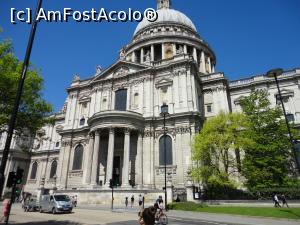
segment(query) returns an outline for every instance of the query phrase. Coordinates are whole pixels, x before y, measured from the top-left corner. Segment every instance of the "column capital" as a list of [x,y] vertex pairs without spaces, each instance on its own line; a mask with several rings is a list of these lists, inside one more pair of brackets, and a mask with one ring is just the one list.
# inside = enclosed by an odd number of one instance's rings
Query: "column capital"
[[125,134],[129,135],[132,130],[133,129],[128,128],[124,128],[124,134],[127,135]]
[[114,133],[115,129],[114,127],[109,127],[109,133]]
[[99,136],[101,132],[102,131],[98,129],[96,130],[95,131],[95,136]]
[[144,134],[144,130],[140,129],[138,131],[138,136],[139,138],[143,138]]
[[92,131],[88,133],[90,139],[94,139],[94,131],[93,133]]

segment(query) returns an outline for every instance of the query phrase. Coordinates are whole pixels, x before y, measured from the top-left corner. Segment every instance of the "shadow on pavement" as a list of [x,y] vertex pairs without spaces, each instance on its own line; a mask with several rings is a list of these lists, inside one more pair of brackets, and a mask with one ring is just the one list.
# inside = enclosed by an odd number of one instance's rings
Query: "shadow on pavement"
[[107,223],[104,225],[138,225],[139,224],[137,220],[133,220],[129,221],[124,221],[111,223]]
[[9,224],[14,225],[14,224],[21,225],[82,225],[82,223],[78,223],[70,221],[59,221],[53,220],[49,220],[47,221],[37,221],[33,222],[19,223],[15,223],[14,221],[10,221]]

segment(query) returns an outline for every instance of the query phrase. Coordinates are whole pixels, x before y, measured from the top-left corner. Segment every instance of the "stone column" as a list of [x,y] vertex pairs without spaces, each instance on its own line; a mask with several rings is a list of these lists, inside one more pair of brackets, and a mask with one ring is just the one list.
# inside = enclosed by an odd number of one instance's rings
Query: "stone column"
[[161,44],[162,50],[162,60],[165,59],[165,48],[164,43]]
[[195,200],[194,201],[193,187],[193,183],[191,181],[187,181],[186,186],[185,184],[187,196],[187,201],[189,201],[194,202]]
[[69,119],[70,117],[71,107],[71,103],[72,99],[71,96],[73,95],[69,95],[67,102],[67,107],[66,112],[65,123],[68,125],[70,121]]
[[144,50],[145,49],[141,48],[140,61],[142,64],[144,61]]
[[215,73],[215,65],[212,65],[212,73]]
[[197,62],[197,50],[194,46],[193,51],[193,57],[196,62]]
[[107,159],[106,176],[106,186],[109,187],[109,180],[112,179],[113,171],[113,167],[114,149],[114,140],[115,132],[114,128],[110,128],[109,133],[108,150]]
[[206,61],[205,63],[205,57],[203,49],[201,52],[201,59],[200,68],[200,72],[205,73],[206,73],[205,65]]
[[86,163],[85,180],[85,184],[90,184],[91,182],[91,178],[92,164],[91,162],[93,157],[94,143],[95,137],[94,139],[94,134],[91,133],[90,136],[89,142],[89,146],[87,155],[86,159]]
[[136,62],[136,55],[134,50],[132,53],[132,59],[131,57],[132,62]]
[[130,131],[129,129],[125,129],[124,134],[124,151],[123,164],[122,181],[122,187],[129,187],[129,165],[130,147]]
[[140,131],[138,135],[137,146],[136,164],[135,172],[136,174],[135,182],[138,188],[141,189],[143,186],[142,180],[143,172],[143,168],[142,163],[143,163],[142,159],[143,155],[143,139],[142,134]]
[[61,184],[60,182],[61,188],[65,189],[67,188],[67,184],[69,169],[70,158],[71,150],[71,144],[72,146],[71,140],[67,140],[69,141],[65,141],[63,149],[64,149],[64,153],[63,157],[61,177]]
[[173,201],[173,186],[171,181],[168,181],[167,184],[167,188],[166,186],[167,190],[167,203],[172,203]]
[[184,45],[184,54],[187,54],[187,45]]
[[[99,163],[99,155],[100,137],[100,133],[97,129],[95,132],[95,138],[93,152],[92,165],[91,180],[91,184],[95,186],[97,185],[97,175]],[[90,160],[89,162],[91,162]]]
[[209,56],[208,58],[208,65],[209,73],[211,73],[211,61]]
[[177,55],[176,50],[176,43],[173,43],[173,56]]
[[154,60],[154,45],[151,45],[151,62],[155,61]]

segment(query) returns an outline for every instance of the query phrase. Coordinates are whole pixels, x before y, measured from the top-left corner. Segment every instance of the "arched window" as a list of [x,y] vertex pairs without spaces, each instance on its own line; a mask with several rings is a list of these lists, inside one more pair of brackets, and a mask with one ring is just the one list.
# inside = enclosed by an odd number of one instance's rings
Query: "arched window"
[[[166,135],[167,136],[162,136],[159,141],[159,164],[161,165],[165,165],[165,147],[166,149],[166,165],[172,165],[172,140],[170,136]],[[164,144],[164,140],[165,138],[165,142]]]
[[126,111],[127,95],[127,90],[125,89],[121,89],[115,92],[115,110]]
[[57,165],[57,161],[56,160],[52,162],[51,167],[50,174],[50,178],[54,178],[55,174],[56,176]]
[[37,170],[38,166],[37,162],[34,162],[32,165],[30,177],[30,179],[36,179]]
[[80,170],[82,167],[83,151],[83,146],[81,145],[79,145],[75,148],[74,152],[73,165],[72,169],[75,170]]
[[101,108],[102,111],[107,110],[107,100],[105,97],[102,101],[102,110]]
[[80,121],[80,126],[83,126],[85,123],[85,118],[81,118]]
[[140,94],[136,93],[134,95],[134,107],[138,107],[139,103],[139,95]]

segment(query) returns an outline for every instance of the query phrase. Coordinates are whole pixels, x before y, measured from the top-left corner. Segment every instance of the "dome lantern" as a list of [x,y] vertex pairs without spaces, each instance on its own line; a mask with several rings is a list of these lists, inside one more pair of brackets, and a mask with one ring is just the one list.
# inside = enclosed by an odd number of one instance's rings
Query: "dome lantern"
[[171,5],[171,0],[157,0],[157,7],[158,11],[160,9],[170,9]]

